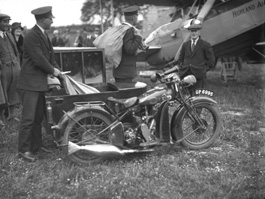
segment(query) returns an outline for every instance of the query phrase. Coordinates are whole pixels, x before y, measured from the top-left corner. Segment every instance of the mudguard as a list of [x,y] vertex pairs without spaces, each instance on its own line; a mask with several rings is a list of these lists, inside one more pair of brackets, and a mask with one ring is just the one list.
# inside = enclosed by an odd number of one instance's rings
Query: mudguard
[[169,102],[167,101],[165,101],[161,103],[159,107],[156,119],[156,137],[160,139],[161,141],[168,142],[170,141],[170,131],[169,126],[170,128],[169,121]]
[[160,123],[161,119],[162,115],[161,117],[162,110],[164,107],[168,105],[167,101],[163,101],[159,106],[156,117],[156,130],[155,134],[157,138],[160,138]]
[[65,112],[62,118],[61,118],[56,126],[56,129],[59,130],[60,137],[64,139],[62,139],[62,144],[65,144],[66,140],[65,142],[64,135],[64,131],[69,121],[76,116],[81,113],[90,111],[97,112],[104,115],[104,116],[109,117],[113,122],[114,118],[114,117],[111,116],[109,112],[108,112],[101,106],[94,106],[94,105],[91,107],[84,107],[76,108],[76,107],[66,113]]
[[[197,96],[195,97],[191,97],[191,101],[194,105],[197,104],[204,103],[213,104],[217,104],[217,102],[211,98],[204,96]],[[180,117],[182,113],[186,110],[185,109],[182,104],[182,106],[181,106],[173,113],[171,121],[175,121],[175,119]],[[174,136],[176,135],[173,135],[171,129],[171,135],[173,140],[175,141],[178,139]],[[172,129],[173,127],[174,124],[172,122],[170,126],[171,128]]]

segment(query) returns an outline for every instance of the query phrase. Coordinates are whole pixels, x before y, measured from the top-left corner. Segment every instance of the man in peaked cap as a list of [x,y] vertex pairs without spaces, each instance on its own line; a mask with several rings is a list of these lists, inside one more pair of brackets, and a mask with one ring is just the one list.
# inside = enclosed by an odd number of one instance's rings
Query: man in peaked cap
[[54,17],[52,13],[52,6],[47,6],[32,10],[32,14],[35,16],[36,24],[26,35],[24,39],[24,50],[22,67],[19,78],[18,87],[21,96],[23,109],[22,110],[22,114],[19,131],[18,142],[18,148],[19,156],[28,161],[34,162],[37,159],[31,154],[40,151],[45,152],[52,152],[43,146],[42,139],[41,125],[45,111],[45,92],[49,91],[47,77],[51,75],[56,76],[62,76],[58,65],[55,61],[54,52],[50,40],[44,30],[50,29]]
[[139,15],[138,14],[139,7],[135,5],[136,6],[133,6],[127,7],[122,10],[125,16]]
[[38,22],[39,19],[50,18],[54,18],[53,14],[52,13],[52,7],[50,6],[44,6],[46,7],[42,7],[32,10],[31,12],[34,16],[35,14],[35,18]]
[[0,13],[0,20],[6,19],[7,20],[11,20],[10,16],[6,14]]
[[10,16],[4,14],[0,14],[0,128],[5,124],[3,122],[8,115],[8,119],[15,119],[15,111],[17,106],[20,102],[19,95],[16,88],[18,77],[20,70],[19,52],[18,52],[13,36],[9,32],[10,26],[9,21],[11,20]]
[[212,47],[207,41],[201,39],[200,35],[200,31],[202,28],[202,24],[200,20],[196,19],[192,19],[188,28],[187,28],[190,32],[190,38],[188,41],[184,42],[181,48],[178,60],[177,61],[180,67],[179,72],[180,77],[183,78],[188,75],[194,75],[197,81],[194,85],[190,87],[190,92],[193,96],[196,89],[204,89],[205,83],[206,73],[214,67],[215,58]]
[[120,63],[118,66],[113,68],[113,78],[114,76],[116,82],[132,82],[135,77],[137,76],[136,65],[136,53],[138,49],[142,46],[142,38],[139,33],[139,32],[134,26],[137,24],[138,20],[138,11],[139,7],[137,6],[129,6],[131,7],[127,7],[122,10],[124,14],[125,20],[121,26],[127,25],[128,27],[124,36],[123,39],[122,55]]

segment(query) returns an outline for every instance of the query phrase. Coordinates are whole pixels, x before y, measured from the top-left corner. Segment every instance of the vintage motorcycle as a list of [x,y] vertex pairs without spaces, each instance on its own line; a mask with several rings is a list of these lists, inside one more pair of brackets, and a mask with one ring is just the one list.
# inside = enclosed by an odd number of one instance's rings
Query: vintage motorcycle
[[188,91],[188,87],[196,82],[195,76],[190,75],[181,80],[176,72],[161,74],[157,73],[151,77],[152,81],[160,80],[162,87],[156,87],[146,92],[140,96],[126,99],[118,99],[111,97],[108,98],[108,103],[101,101],[75,102],[75,107],[72,111],[65,112],[64,120],[69,120],[64,130],[64,134],[61,144],[65,153],[70,160],[79,164],[89,164],[98,162],[104,159],[124,155],[130,153],[148,152],[156,150],[157,146],[180,143],[190,149],[202,149],[211,146],[217,138],[221,129],[221,118],[217,108],[217,102],[210,97],[204,95],[212,95],[212,92],[204,90],[195,91],[201,95],[191,96]]

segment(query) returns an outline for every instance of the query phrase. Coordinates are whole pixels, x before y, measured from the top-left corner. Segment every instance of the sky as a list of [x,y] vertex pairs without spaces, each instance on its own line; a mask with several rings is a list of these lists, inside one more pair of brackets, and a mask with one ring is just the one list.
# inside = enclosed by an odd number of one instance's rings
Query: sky
[[0,13],[8,14],[11,18],[10,25],[14,22],[21,22],[21,26],[27,26],[27,28],[32,28],[36,22],[34,16],[30,13],[33,9],[44,6],[53,6],[52,12],[55,17],[52,26],[63,26],[75,24],[82,24],[80,19],[81,15],[81,9],[83,5],[86,0],[0,0]]

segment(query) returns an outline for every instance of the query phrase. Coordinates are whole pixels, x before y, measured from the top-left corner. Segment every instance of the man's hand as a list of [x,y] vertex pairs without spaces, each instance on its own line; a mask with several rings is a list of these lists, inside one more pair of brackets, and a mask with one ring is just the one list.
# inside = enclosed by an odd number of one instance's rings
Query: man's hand
[[61,71],[56,68],[54,68],[54,72],[53,75],[57,77],[61,77],[62,76]]

